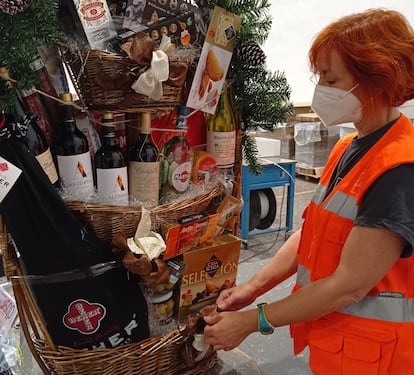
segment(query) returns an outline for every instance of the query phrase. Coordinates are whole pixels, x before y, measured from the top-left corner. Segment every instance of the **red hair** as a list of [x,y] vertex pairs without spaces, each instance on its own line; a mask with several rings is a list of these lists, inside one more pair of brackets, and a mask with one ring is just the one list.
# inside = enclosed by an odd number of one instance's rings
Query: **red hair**
[[404,16],[397,11],[381,9],[370,9],[363,12],[346,16],[330,24],[317,35],[309,51],[310,68],[313,73],[318,73],[316,62],[319,54],[324,50],[335,49],[341,57],[349,71],[359,85],[357,94],[364,106],[364,115],[368,115],[385,106],[398,106],[410,99],[414,98],[414,31]]

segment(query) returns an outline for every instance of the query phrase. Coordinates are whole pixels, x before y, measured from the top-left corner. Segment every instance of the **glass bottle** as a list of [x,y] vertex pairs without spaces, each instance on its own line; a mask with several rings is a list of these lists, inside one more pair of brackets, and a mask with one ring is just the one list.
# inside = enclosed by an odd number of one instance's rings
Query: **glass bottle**
[[153,142],[151,135],[151,114],[148,112],[143,112],[141,115],[140,133],[135,144],[131,149],[129,167],[128,167],[130,190],[130,194],[136,201],[157,205],[159,197],[159,175],[160,171],[159,150]]
[[97,49],[106,50],[106,42],[117,36],[117,34],[113,20],[109,9],[106,0],[73,0],[75,7],[91,49]]
[[33,153],[52,184],[58,187],[58,180],[59,178],[50,148],[44,135],[39,126],[37,116],[31,113],[25,113],[18,99],[14,108],[14,120],[23,123],[27,124],[26,143],[29,149]]
[[74,112],[72,104],[73,101],[71,93],[62,93],[61,100],[68,104],[62,106],[63,123],[62,138],[56,143],[56,151],[58,167],[62,187],[68,195],[75,199],[85,198],[93,193],[94,189],[92,163],[87,138],[76,126]]
[[176,130],[180,131],[164,144],[161,150],[160,165],[160,197],[161,203],[167,203],[177,198],[188,189],[190,182],[193,158],[193,151],[184,134],[185,134],[187,123],[187,117],[189,113],[189,107],[183,106],[177,106]]
[[209,117],[207,127],[207,150],[215,159],[219,169],[229,169],[234,166],[235,158],[236,130],[234,117],[230,100],[230,92],[228,88],[226,88],[221,95],[214,115]]
[[114,114],[109,112],[103,114],[102,119],[103,142],[102,146],[98,149],[95,155],[96,181],[97,190],[100,197],[107,203],[118,205],[128,205],[128,176],[126,160],[123,153],[120,148],[118,139],[115,134]]
[[38,88],[51,97],[44,96],[41,99],[44,104],[45,102],[45,108],[50,118],[52,127],[56,126],[56,124],[59,124],[62,120],[59,104],[57,100],[52,99],[52,97],[58,98],[58,95],[54,87],[51,82],[51,80],[42,59],[39,55],[31,64],[30,66],[35,73],[38,79]]

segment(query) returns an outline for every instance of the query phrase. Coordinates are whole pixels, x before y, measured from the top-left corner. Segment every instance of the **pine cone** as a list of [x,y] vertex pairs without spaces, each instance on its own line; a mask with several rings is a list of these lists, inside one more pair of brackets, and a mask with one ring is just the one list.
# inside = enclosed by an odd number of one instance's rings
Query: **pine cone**
[[0,9],[5,13],[12,15],[22,12],[29,8],[32,2],[32,0],[0,0]]
[[238,57],[242,64],[253,67],[265,64],[266,56],[260,46],[255,42],[249,42],[241,47],[238,52]]

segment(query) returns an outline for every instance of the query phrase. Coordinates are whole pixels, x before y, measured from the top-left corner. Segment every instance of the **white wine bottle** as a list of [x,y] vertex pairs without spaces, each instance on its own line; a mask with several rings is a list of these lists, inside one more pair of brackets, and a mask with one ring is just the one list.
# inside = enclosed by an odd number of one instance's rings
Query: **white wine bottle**
[[68,104],[62,106],[63,121],[62,128],[62,139],[58,140],[55,148],[57,157],[58,168],[61,181],[61,185],[68,195],[75,199],[82,199],[86,198],[94,192],[94,188],[92,164],[88,143],[86,136],[77,128],[72,103],[72,95],[68,93],[61,94],[61,100]]
[[160,171],[159,150],[153,142],[151,136],[151,114],[148,112],[142,112],[141,117],[140,134],[135,144],[131,149],[128,169],[130,189],[130,196],[138,201],[152,205],[157,205],[159,198],[159,175]]
[[208,119],[207,134],[207,150],[215,158],[218,169],[231,169],[234,165],[235,157],[236,130],[234,117],[230,100],[230,92],[228,88],[226,88],[221,95],[216,110],[215,114]]
[[120,148],[118,139],[115,134],[114,114],[109,112],[102,115],[103,145],[97,151],[95,155],[96,181],[97,190],[100,197],[105,203],[120,205],[128,205],[128,176],[126,160]]

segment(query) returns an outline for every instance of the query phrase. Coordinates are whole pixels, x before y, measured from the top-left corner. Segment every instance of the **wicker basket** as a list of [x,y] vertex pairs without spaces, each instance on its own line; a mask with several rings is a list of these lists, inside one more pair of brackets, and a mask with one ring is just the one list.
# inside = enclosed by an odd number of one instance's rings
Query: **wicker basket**
[[[141,217],[141,207],[137,206],[118,206],[91,204],[79,201],[66,201],[65,204],[83,223],[90,226],[101,240],[109,243],[115,235],[121,232],[128,237],[133,237]],[[212,189],[191,199],[185,199],[168,204],[157,206],[150,210],[153,230],[157,230],[162,223],[169,223],[174,222],[184,217],[203,212],[214,198],[218,197],[222,194],[224,187],[219,184]]]
[[198,363],[192,367],[187,367],[179,354],[187,346],[186,338],[182,336],[178,329],[159,337],[153,337],[137,343],[128,344],[110,349],[81,350],[55,345],[50,336],[23,275],[13,246],[8,243],[5,225],[0,224],[0,250],[3,256],[3,263],[7,277],[11,280],[14,294],[16,300],[21,326],[32,354],[45,375],[152,375],[156,374],[171,375],[181,374],[194,375],[203,375],[218,362],[216,353],[211,357]]
[[[170,85],[168,81],[162,83],[163,93],[162,97],[156,101],[151,99],[147,96],[135,93],[131,88],[132,83],[140,76],[140,70],[136,63],[127,57],[114,53],[98,50],[85,50],[74,53],[64,46],[60,46],[62,59],[68,71],[74,86],[83,104],[90,109],[120,110],[132,113],[135,109],[153,107],[172,107],[180,104],[182,85],[176,86]],[[186,74],[188,66],[185,62],[180,62],[186,65],[184,74]]]

